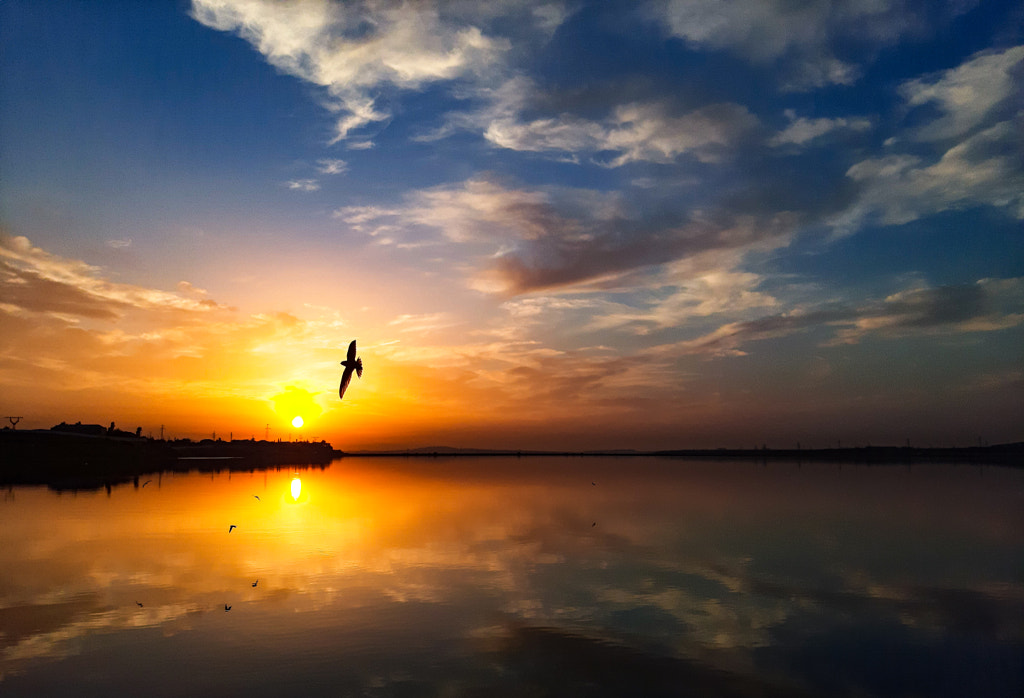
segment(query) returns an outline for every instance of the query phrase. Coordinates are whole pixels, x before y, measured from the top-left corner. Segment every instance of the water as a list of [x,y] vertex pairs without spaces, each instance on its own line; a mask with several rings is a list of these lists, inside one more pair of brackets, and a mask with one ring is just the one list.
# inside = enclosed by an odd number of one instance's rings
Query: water
[[1024,470],[964,465],[868,466],[631,458],[463,458],[453,459],[343,459],[324,469],[155,475],[99,492],[60,493],[44,488],[8,487],[0,502],[0,695],[67,695],[594,696],[1024,696]]

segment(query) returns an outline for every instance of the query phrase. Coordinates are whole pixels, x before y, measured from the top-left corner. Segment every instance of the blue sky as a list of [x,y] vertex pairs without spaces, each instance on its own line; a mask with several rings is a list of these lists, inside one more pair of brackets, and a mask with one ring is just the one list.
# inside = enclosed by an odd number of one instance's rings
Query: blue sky
[[[1020,440],[1024,413],[1024,137],[1024,9],[1016,2],[712,2],[370,2],[201,0],[185,2],[6,2],[2,14],[0,194],[4,280],[0,377],[16,405],[47,427],[58,405],[92,405],[136,421],[172,421],[188,435],[207,430],[183,414],[189,403],[222,431],[250,429],[276,395],[306,391],[321,434],[350,446],[419,445],[439,438],[457,445],[651,447],[853,442]],[[373,370],[343,406],[331,401],[337,352],[356,336]],[[278,357],[223,377],[188,372],[191,359],[237,366],[264,355]],[[188,395],[173,415],[131,406],[164,394]],[[163,358],[174,370],[147,372],[143,358]]]

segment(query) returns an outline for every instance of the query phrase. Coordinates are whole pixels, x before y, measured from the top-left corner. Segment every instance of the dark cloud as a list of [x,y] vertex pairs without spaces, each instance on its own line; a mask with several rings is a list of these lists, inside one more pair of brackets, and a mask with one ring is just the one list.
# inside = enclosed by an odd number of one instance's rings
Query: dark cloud
[[70,284],[45,278],[32,270],[19,269],[5,262],[0,262],[0,274],[3,278],[3,302],[31,312],[47,312],[107,320],[117,319],[128,305],[118,301],[99,297],[89,292]]
[[915,289],[894,294],[884,299],[859,306],[837,305],[806,312],[772,315],[753,320],[728,324],[700,338],[680,343],[689,353],[706,354],[742,353],[739,347],[748,342],[783,336],[818,327],[837,327],[835,343],[855,343],[868,334],[897,335],[926,331],[972,331],[1000,329],[1024,322],[1024,316],[1013,314],[1012,307],[1015,303],[1018,310],[1022,287],[1019,279],[1004,280],[982,280],[974,284]]

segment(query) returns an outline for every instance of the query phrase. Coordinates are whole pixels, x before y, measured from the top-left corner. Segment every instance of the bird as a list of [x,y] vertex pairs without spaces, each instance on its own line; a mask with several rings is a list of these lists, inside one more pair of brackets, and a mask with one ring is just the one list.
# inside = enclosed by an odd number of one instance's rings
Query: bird
[[232,606],[225,604],[224,607],[225,612],[230,611],[232,607]]
[[356,357],[356,340],[352,340],[348,347],[346,360],[340,362],[345,368],[341,380],[339,388],[339,399],[343,399],[346,390],[350,382],[354,370],[361,379],[363,367],[361,359]]
[[143,488],[151,482],[153,481],[151,480],[147,480],[142,486]]
[[237,527],[237,526],[233,524],[229,526],[229,533],[232,532],[233,529]]
[[258,499],[256,500],[261,501],[259,496],[257,495],[253,495],[255,499]]
[[136,601],[135,603],[141,608],[143,607],[143,603]]
[[258,581],[258,579],[251,584],[251,585],[253,588],[257,587],[259,579]]
[[594,522],[593,524],[592,522],[592,527],[596,527],[596,522]]

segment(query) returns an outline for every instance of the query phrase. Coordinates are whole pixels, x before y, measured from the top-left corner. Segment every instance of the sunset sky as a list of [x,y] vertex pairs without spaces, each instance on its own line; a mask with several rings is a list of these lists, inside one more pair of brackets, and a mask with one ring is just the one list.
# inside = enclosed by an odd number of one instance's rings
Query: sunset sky
[[[817,447],[873,444],[964,445],[1024,440],[1024,12],[1020,1],[846,0],[636,0],[627,2],[228,0],[162,1],[6,0],[0,4],[0,409],[29,429],[82,420],[173,437],[322,438],[344,450],[442,445],[503,448]],[[338,401],[339,363],[355,338],[366,369]]]

